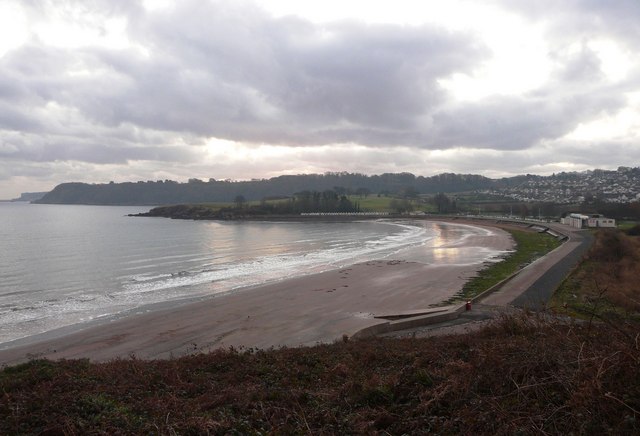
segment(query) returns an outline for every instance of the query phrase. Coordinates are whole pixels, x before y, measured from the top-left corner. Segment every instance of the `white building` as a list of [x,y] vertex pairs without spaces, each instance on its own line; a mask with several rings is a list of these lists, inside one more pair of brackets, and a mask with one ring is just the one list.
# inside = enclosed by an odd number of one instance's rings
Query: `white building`
[[599,214],[585,215],[576,213],[572,213],[561,219],[561,223],[577,228],[616,228],[615,219],[607,218]]
[[572,213],[561,219],[562,224],[565,224],[577,228],[582,228],[586,227],[586,223],[588,222],[589,216],[576,213]]
[[593,227],[600,228],[598,227],[612,228],[616,228],[615,219],[607,218],[599,214],[595,214],[590,216],[587,222],[587,226],[591,228]]

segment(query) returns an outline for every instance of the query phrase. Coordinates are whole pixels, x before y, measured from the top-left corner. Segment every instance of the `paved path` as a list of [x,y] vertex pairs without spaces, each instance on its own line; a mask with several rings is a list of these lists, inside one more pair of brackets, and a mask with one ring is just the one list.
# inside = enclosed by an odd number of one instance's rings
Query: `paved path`
[[480,304],[474,304],[472,310],[467,312],[462,312],[458,318],[451,320],[433,324],[402,330],[377,335],[381,337],[406,338],[416,338],[468,333],[479,329],[486,325],[490,321],[511,310],[509,307],[488,306]]
[[555,250],[524,268],[518,275],[495,292],[480,300],[481,304],[502,306],[509,305],[537,310],[543,309],[561,282],[577,264],[592,242],[593,236],[589,231],[574,229],[568,226],[555,224],[550,224],[548,227],[569,237],[567,241]]

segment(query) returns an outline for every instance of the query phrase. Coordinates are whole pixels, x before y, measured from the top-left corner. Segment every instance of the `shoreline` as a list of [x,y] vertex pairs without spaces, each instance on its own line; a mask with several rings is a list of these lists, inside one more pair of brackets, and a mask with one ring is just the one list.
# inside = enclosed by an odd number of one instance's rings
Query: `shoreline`
[[[80,358],[102,361],[133,356],[144,359],[167,358],[228,347],[265,348],[284,346],[294,347],[333,342],[362,329],[386,321],[375,316],[412,311],[433,310],[430,305],[444,300],[454,294],[482,268],[484,264],[462,265],[428,265],[398,256],[366,262],[334,270],[286,279],[188,303],[162,303],[162,307],[147,312],[118,317],[94,325],[56,337],[47,337],[45,333],[22,344],[0,351],[0,365],[14,364],[33,358],[61,359]],[[478,223],[456,222],[458,224],[492,228],[491,236],[464,242],[463,247],[488,247],[498,250],[510,250],[514,244],[508,233],[495,227]],[[55,332],[48,332],[50,336],[56,336]]]

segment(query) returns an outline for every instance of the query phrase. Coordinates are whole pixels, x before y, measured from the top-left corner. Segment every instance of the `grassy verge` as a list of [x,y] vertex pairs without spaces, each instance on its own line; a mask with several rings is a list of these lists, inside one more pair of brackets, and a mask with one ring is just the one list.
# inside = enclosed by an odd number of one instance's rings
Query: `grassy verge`
[[470,299],[476,296],[505,279],[520,269],[558,247],[562,243],[555,238],[545,233],[541,233],[512,229],[508,229],[516,244],[516,250],[506,255],[502,261],[490,264],[487,267],[480,271],[478,275],[467,282],[461,291],[451,298],[442,303],[444,305],[452,304]]
[[636,221],[628,221],[622,220],[624,221],[618,221],[617,223],[617,227],[619,230],[623,230],[625,231],[630,229],[635,226],[640,224],[640,222]]

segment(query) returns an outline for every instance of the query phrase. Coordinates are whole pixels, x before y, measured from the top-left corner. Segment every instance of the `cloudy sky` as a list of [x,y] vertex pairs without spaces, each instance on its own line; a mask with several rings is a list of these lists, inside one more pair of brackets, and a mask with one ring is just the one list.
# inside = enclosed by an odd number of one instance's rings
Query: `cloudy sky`
[[12,198],[22,192],[50,190],[58,183],[69,181],[101,182],[170,179],[184,181],[191,177],[241,180],[311,172],[344,171],[374,174],[405,171],[427,176],[444,172],[475,173],[491,177],[640,165],[640,2],[636,0],[569,0],[435,1],[165,0],[3,0],[0,4],[0,198]]

